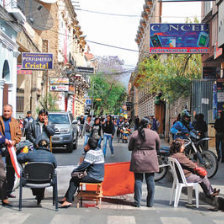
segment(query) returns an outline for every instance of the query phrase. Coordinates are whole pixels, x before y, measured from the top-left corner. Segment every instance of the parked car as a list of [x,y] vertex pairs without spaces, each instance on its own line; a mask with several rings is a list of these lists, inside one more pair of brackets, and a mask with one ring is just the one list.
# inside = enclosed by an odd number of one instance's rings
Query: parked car
[[72,152],[74,150],[72,149],[77,149],[78,141],[78,133],[77,120],[74,120],[73,117],[72,113],[68,112],[49,112],[48,117],[49,121],[54,125],[55,130],[55,134],[52,138],[52,146],[55,147],[66,147],[66,148],[68,152]]

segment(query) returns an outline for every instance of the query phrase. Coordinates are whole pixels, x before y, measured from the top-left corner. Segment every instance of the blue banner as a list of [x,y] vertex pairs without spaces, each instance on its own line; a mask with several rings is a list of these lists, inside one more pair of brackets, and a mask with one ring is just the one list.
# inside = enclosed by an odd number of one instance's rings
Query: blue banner
[[35,70],[46,70],[53,69],[53,54],[49,53],[37,53],[23,52],[22,55],[22,69]]
[[188,53],[208,53],[209,39],[208,24],[167,24],[164,23],[160,24],[150,24],[150,53]]

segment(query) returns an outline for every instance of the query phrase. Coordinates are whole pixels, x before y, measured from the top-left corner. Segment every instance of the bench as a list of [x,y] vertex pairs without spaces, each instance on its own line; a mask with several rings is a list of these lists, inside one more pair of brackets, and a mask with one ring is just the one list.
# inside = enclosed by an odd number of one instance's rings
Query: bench
[[81,182],[79,186],[77,197],[77,208],[82,207],[82,204],[83,200],[91,200],[96,201],[96,207],[101,208],[101,203],[103,195],[102,184],[103,183],[83,183]]

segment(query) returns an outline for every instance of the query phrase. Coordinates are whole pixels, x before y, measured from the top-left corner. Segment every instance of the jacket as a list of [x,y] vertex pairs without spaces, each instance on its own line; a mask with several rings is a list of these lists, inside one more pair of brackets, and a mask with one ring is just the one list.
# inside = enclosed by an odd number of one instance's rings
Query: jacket
[[86,135],[84,134],[90,135],[90,133],[94,123],[93,124],[93,120],[92,122],[91,120],[89,124],[87,120],[86,120],[83,127],[83,131],[82,135]]
[[50,124],[46,125],[48,126],[43,125],[43,129],[41,134],[41,128],[39,123],[39,119],[37,119],[31,124],[29,129],[27,131],[27,139],[32,142],[35,146],[37,146],[39,141],[43,139],[47,141],[49,144],[50,140],[50,136],[53,136],[55,134],[54,127]]
[[98,181],[103,181],[104,179],[104,156],[102,151],[100,148],[96,148],[95,150],[90,149],[90,150],[86,152],[84,160],[77,168],[72,171],[75,172],[87,171],[87,175],[92,178]]
[[48,162],[53,164],[55,168],[57,167],[57,163],[55,157],[51,152],[46,149],[40,149],[32,151],[31,151],[27,153],[21,153],[17,156],[17,160],[21,163],[30,162]]
[[[177,123],[176,121],[172,127],[171,126],[170,132],[174,135],[174,139],[179,138],[183,138],[181,139],[185,138],[185,134],[189,133],[190,131],[194,130],[194,128],[191,122],[189,123],[189,127],[187,128],[181,121],[177,121]],[[180,133],[180,135],[177,135],[177,133]]]
[[106,121],[105,124],[103,124],[102,128],[103,126],[103,132],[107,134],[111,134],[113,137],[115,130],[115,128],[113,122],[110,122],[109,125]]
[[[11,118],[10,124],[9,122],[11,136],[11,140],[16,142],[17,145],[21,140],[22,132],[19,126],[19,125],[18,121],[14,118]],[[4,122],[2,116],[0,116],[0,133],[1,131],[2,135],[5,135],[5,129]]]
[[90,137],[94,137],[92,138],[99,140],[101,137],[101,125],[100,124],[98,125],[94,124],[92,128],[91,129]]
[[223,133],[224,135],[224,119],[219,118],[221,119],[216,119],[214,126],[215,129],[217,133]]
[[171,156],[171,157],[177,159],[177,160],[180,164],[182,166],[185,177],[187,177],[191,175],[193,172],[194,174],[194,169],[198,166],[194,163],[188,158],[186,156],[184,153],[176,153],[172,155]]
[[1,149],[1,145],[4,144],[5,140],[5,138],[0,131],[0,147]]
[[159,167],[157,155],[157,150],[159,150],[160,146],[160,140],[159,136],[156,132],[149,129],[144,129],[145,133],[145,141],[143,142],[141,138],[140,138],[138,134],[138,130],[134,131],[130,138],[128,149],[133,152],[132,153],[131,158],[130,171],[137,173],[150,173],[159,172]]
[[33,117],[29,117],[31,118],[29,120],[27,116],[24,120],[23,124],[23,128],[26,129],[30,128],[29,127],[29,125],[31,125],[34,121]]

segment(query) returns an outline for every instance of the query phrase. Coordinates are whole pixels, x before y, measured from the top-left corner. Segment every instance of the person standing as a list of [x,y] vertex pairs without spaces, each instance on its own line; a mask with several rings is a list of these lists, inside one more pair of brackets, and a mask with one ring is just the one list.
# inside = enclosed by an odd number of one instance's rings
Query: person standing
[[43,139],[50,143],[50,137],[54,135],[55,134],[54,127],[49,123],[48,118],[48,111],[44,110],[46,109],[41,109],[39,112],[38,119],[31,124],[27,131],[28,140],[32,142],[34,145],[34,147],[38,148],[38,142]]
[[79,137],[81,137],[82,136],[83,128],[85,121],[85,119],[83,115],[81,115],[81,116],[78,120],[78,124],[80,128],[80,132]]
[[98,147],[101,148],[101,129],[100,118],[96,117],[94,121],[93,127],[91,129],[90,137],[91,137],[97,140],[98,144]]
[[112,121],[111,115],[108,115],[106,121],[105,120],[102,124],[103,126],[104,137],[103,142],[104,140],[104,145],[103,150],[104,156],[106,156],[107,142],[108,140],[109,142],[109,146],[111,151],[111,155],[114,156],[114,150],[112,142],[113,140],[115,129],[114,125]]
[[152,124],[151,130],[152,128],[152,130],[157,132],[158,130],[158,125],[157,121],[154,117],[154,115],[150,115],[150,120]]
[[27,131],[30,126],[33,122],[34,120],[31,114],[31,111],[27,111],[27,115],[25,119],[24,118],[23,127],[23,133],[26,137],[27,140]]
[[[14,146],[19,143],[21,139],[22,133],[21,129],[20,129],[18,121],[14,118],[12,117],[13,109],[12,105],[8,104],[7,104],[3,106],[3,114],[0,118],[0,131],[4,136],[6,140],[5,144],[7,145],[5,146],[10,146],[10,145]],[[7,190],[7,197],[15,198],[15,196],[11,194],[13,189],[15,178],[15,171],[12,165],[9,153],[6,150],[6,170]]]
[[142,186],[143,180],[143,176],[145,176],[146,183],[147,185],[147,189],[148,193],[146,201],[147,203],[147,207],[153,207],[155,187],[154,178],[154,173],[159,171],[159,166],[157,156],[157,151],[160,147],[160,140],[159,136],[156,132],[151,130],[152,123],[149,119],[143,118],[140,123],[138,130],[134,131],[130,138],[128,147],[129,151],[132,151],[130,167],[130,171],[134,173],[135,180],[134,193],[134,206],[139,207],[141,206]]
[[84,146],[86,145],[90,136],[91,131],[93,124],[93,122],[91,120],[91,115],[88,115],[85,122],[83,127],[82,136],[84,136]]
[[214,127],[216,131],[216,150],[218,158],[218,162],[219,160],[220,162],[221,156],[222,158],[221,162],[224,163],[224,117],[223,112],[218,112],[218,115],[216,121],[215,119],[215,123]]
[[5,138],[0,131],[0,198],[2,201],[2,205],[5,206],[10,206],[10,203],[9,202],[6,194],[7,188],[6,178],[5,167],[4,163],[2,159],[2,149],[7,140]]
[[136,116],[135,117],[135,123],[134,130],[137,130],[139,126],[139,119],[138,115]]

